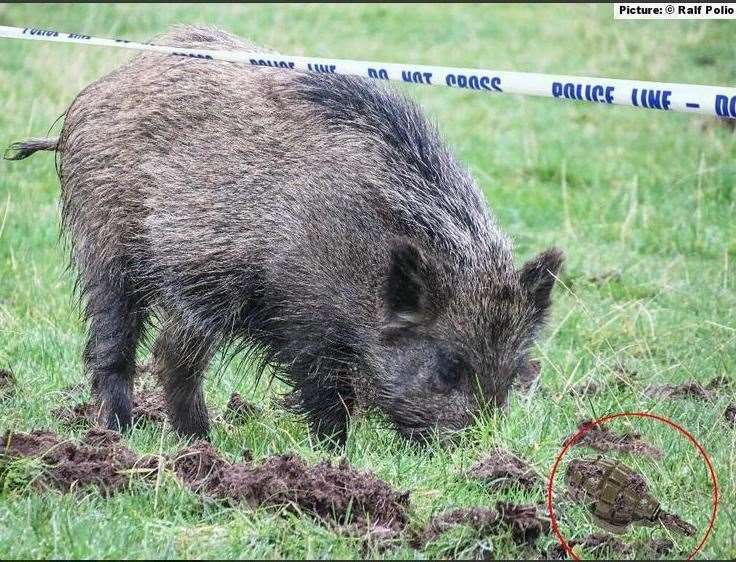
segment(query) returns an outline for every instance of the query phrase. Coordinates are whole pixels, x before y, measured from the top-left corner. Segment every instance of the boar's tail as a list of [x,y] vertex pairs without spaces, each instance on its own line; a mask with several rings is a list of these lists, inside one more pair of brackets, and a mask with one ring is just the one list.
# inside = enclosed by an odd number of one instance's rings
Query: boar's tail
[[26,158],[41,150],[50,151],[57,151],[59,138],[32,138],[26,140],[13,143],[7,148],[4,154],[4,159],[9,160],[21,160]]

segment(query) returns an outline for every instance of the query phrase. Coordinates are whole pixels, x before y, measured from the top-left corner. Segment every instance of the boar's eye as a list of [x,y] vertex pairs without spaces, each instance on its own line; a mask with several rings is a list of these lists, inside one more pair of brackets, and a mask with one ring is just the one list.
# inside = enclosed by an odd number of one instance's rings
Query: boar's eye
[[438,373],[438,377],[441,382],[446,385],[452,387],[456,386],[463,378],[467,376],[471,369],[466,360],[458,353],[451,352],[447,353],[441,353],[439,358]]

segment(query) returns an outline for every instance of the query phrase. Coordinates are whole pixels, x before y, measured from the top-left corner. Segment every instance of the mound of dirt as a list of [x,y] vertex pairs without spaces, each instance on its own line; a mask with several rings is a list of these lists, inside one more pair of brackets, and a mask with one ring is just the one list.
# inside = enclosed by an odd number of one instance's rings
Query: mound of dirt
[[543,481],[539,474],[527,463],[517,456],[506,450],[497,448],[489,455],[472,467],[468,474],[472,477],[482,481],[491,489],[499,490],[517,487],[528,490],[543,489]]
[[592,275],[587,277],[587,281],[595,285],[600,286],[604,286],[608,284],[613,282],[617,282],[621,280],[621,272],[616,270],[609,270],[600,273]]
[[650,398],[661,399],[684,398],[692,398],[700,400],[711,400],[711,392],[703,385],[699,382],[695,381],[684,383],[674,384],[648,385],[643,391],[646,396]]
[[722,390],[733,389],[735,385],[735,381],[732,378],[725,375],[720,375],[715,377],[706,385],[706,389],[713,391]]
[[166,419],[167,415],[166,411],[166,407],[162,397],[157,394],[145,393],[140,393],[134,395],[132,413],[133,420],[143,420],[156,423],[163,423]]
[[29,434],[24,433],[6,432],[3,437],[0,437],[0,450],[2,454],[14,457],[29,457],[42,456],[54,447],[61,443],[61,438],[52,432],[41,430],[36,430]]
[[8,432],[0,439],[0,455],[6,455],[12,458],[28,457],[41,459],[47,468],[42,479],[36,481],[36,485],[47,485],[66,492],[74,489],[92,486],[97,487],[103,494],[110,494],[127,486],[132,474],[150,475],[158,466],[158,460],[152,457],[140,458],[120,443],[121,438],[118,433],[95,428],[90,430],[78,444],[63,439],[52,432],[37,430],[30,433]]
[[0,399],[13,393],[15,389],[15,378],[12,372],[8,370],[4,369],[0,369]]
[[565,444],[582,429],[587,428],[586,432],[572,446],[585,446],[600,452],[616,451],[644,455],[658,460],[663,458],[664,454],[662,450],[650,444],[643,440],[641,434],[633,432],[616,433],[605,426],[593,423],[590,419],[580,424],[575,432],[565,440]]
[[450,529],[459,526],[468,526],[479,534],[488,534],[497,532],[500,528],[501,518],[498,510],[482,507],[472,507],[470,508],[460,508],[448,511],[436,516],[432,517],[425,528],[411,539],[410,544],[416,549],[422,548],[436,539]]
[[410,544],[415,548],[422,548],[450,529],[459,526],[465,526],[470,528],[480,536],[487,535],[494,535],[510,529],[513,540],[518,544],[533,545],[540,536],[549,532],[550,525],[548,520],[540,516],[536,507],[532,505],[517,505],[510,503],[498,502],[495,509],[481,507],[461,508],[452,510],[433,517],[424,529],[410,540]]
[[61,406],[53,410],[52,413],[64,426],[75,428],[80,427],[88,427],[97,425],[100,412],[100,407],[92,402],[81,402],[72,407],[68,406]]
[[653,539],[645,543],[644,550],[648,557],[653,558],[659,558],[667,555],[671,553],[675,547],[674,543],[669,539],[664,538],[660,539]]
[[734,380],[724,375],[720,375],[712,379],[708,384],[704,385],[698,381],[691,381],[679,384],[669,384],[649,385],[643,389],[644,394],[650,398],[661,399],[694,398],[693,399],[708,401],[716,399],[720,391],[729,389],[734,387]]
[[574,386],[569,390],[569,394],[573,396],[593,396],[602,392],[608,388],[608,385],[593,381],[587,381]]
[[736,403],[730,403],[727,407],[724,413],[724,417],[729,424],[735,428],[736,428]]
[[369,472],[353,470],[343,461],[337,467],[326,461],[310,466],[294,454],[269,457],[259,464],[250,461],[231,463],[221,457],[211,445],[205,442],[198,442],[169,457],[140,457],[122,445],[120,434],[93,427],[77,445],[49,431],[35,431],[31,433],[6,433],[0,440],[0,456],[40,458],[48,468],[41,482],[65,491],[93,485],[108,495],[126,486],[132,475],[152,476],[162,462],[171,467],[181,480],[193,490],[212,498],[237,502],[244,501],[253,507],[276,506],[308,513],[322,520],[340,525],[358,524],[366,527],[376,525],[399,532],[406,525],[409,494],[396,492],[386,483]]
[[335,467],[325,460],[313,466],[308,466],[293,454],[268,458],[261,466],[235,465],[225,472],[220,487],[220,495],[236,500],[244,499],[251,505],[294,505],[323,519],[332,519],[341,524],[357,521],[371,521],[387,527],[404,527],[407,519],[408,494],[399,494],[372,474],[353,470],[344,462]]
[[242,424],[246,423],[262,412],[261,408],[256,405],[244,400],[239,393],[235,392],[231,396],[226,406],[224,414],[225,418],[232,423],[237,424]]
[[613,370],[611,375],[601,380],[588,380],[573,386],[568,393],[573,396],[592,396],[606,392],[610,393],[615,392],[624,392],[630,389],[638,377],[637,371],[624,367],[618,367]]
[[499,502],[497,505],[502,521],[511,528],[512,536],[517,544],[533,545],[541,535],[549,533],[550,527],[549,520],[539,515],[536,505],[516,505],[511,503]]
[[194,489],[214,498],[236,502],[244,501],[253,507],[266,506],[278,506],[306,512],[320,519],[342,525],[354,523],[378,525],[391,529],[403,529],[407,520],[408,493],[400,494],[370,472],[353,470],[344,460],[337,467],[325,460],[310,466],[297,456],[289,454],[270,457],[259,464],[251,462],[231,463],[221,458],[208,443],[199,442],[175,454],[173,463],[175,471],[183,481]]
[[224,470],[230,466],[229,462],[222,458],[219,454],[208,442],[199,441],[181,450],[172,456],[172,467],[177,476],[196,492],[203,491],[214,494],[221,482]]

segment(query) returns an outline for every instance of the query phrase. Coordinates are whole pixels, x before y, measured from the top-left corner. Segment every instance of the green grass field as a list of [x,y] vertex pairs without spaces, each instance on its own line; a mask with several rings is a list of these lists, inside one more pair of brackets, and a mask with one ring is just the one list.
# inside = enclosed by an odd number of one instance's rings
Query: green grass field
[[[646,384],[733,377],[736,370],[736,139],[733,129],[711,118],[562,101],[405,86],[439,125],[461,160],[473,170],[503,228],[514,238],[518,263],[551,244],[565,249],[568,259],[549,326],[535,353],[543,365],[539,388],[528,398],[514,393],[508,410],[474,427],[458,448],[415,451],[369,418],[354,425],[345,455],[353,466],[372,470],[399,490],[411,490],[411,526],[421,527],[431,515],[452,507],[493,505],[497,499],[539,502],[543,495],[494,493],[462,474],[497,444],[527,458],[546,476],[564,438],[584,419],[622,411],[648,411],[674,419],[697,437],[711,456],[719,479],[721,502],[715,527],[700,558],[736,558],[736,429],[727,424],[722,413],[736,393],[724,389],[715,401],[654,400],[641,394]],[[611,5],[294,6],[0,5],[0,25],[46,28],[146,41],[174,23],[209,23],[290,54],[728,85],[736,83],[736,21],[614,21]],[[12,462],[13,478],[0,478],[0,558],[259,558],[460,557],[476,555],[479,547],[493,558],[538,557],[538,552],[516,547],[508,536],[480,537],[468,546],[459,529],[417,552],[405,544],[390,552],[363,551],[360,540],[336,534],[309,517],[205,503],[171,477],[156,488],[137,486],[106,499],[95,491],[68,495],[36,491],[23,483],[30,466]],[[52,411],[64,400],[63,387],[82,381],[83,326],[75,308],[65,249],[58,241],[58,184],[51,154],[42,154],[21,163],[0,162],[0,367],[12,369],[18,380],[17,393],[0,401],[0,430],[49,428],[71,437],[80,434],[62,426]],[[30,136],[42,136],[84,86],[133,56],[128,51],[0,39],[0,146]],[[209,408],[217,414],[234,389],[266,406],[261,417],[240,428],[215,420],[211,442],[225,455],[235,459],[247,446],[256,457],[293,450],[313,462],[328,454],[312,445],[304,425],[280,412],[265,384],[256,388],[247,375],[229,370],[207,382]],[[661,502],[697,526],[701,534],[690,540],[671,535],[678,548],[670,556],[683,557],[700,541],[710,510],[711,489],[702,460],[687,442],[670,429],[638,421],[631,426],[667,453],[662,462],[629,456],[620,457],[646,474]],[[139,426],[125,440],[138,452],[175,451],[183,442],[161,427]],[[614,381],[627,372],[626,384],[610,392],[587,397],[570,389],[586,382]],[[567,537],[583,536],[596,529],[577,511],[560,527]],[[629,542],[670,534],[660,529],[637,529],[623,537]],[[556,542],[550,534],[537,544],[543,549]]]

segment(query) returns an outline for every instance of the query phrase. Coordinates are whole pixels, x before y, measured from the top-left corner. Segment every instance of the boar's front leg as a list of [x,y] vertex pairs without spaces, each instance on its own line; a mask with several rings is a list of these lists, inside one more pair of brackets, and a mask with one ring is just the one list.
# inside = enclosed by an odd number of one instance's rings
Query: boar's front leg
[[163,388],[170,421],[175,430],[184,437],[206,437],[209,429],[208,413],[202,388],[202,382],[205,371],[214,351],[214,346],[199,336],[170,322],[162,327],[153,348],[152,368]]
[[300,385],[297,390],[298,394],[298,410],[306,416],[311,431],[318,441],[324,444],[340,447],[344,447],[347,437],[348,425],[355,399],[353,387],[346,381],[332,378],[328,380],[311,380]]

